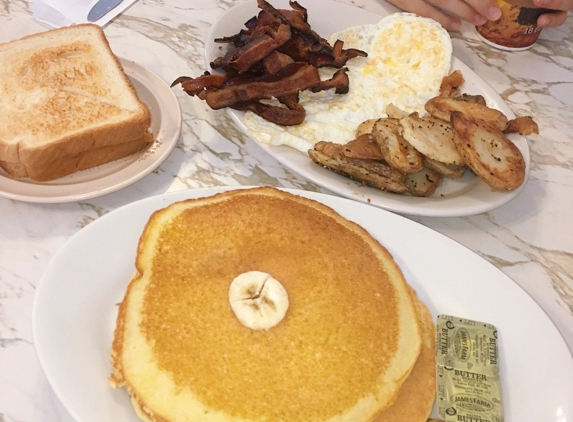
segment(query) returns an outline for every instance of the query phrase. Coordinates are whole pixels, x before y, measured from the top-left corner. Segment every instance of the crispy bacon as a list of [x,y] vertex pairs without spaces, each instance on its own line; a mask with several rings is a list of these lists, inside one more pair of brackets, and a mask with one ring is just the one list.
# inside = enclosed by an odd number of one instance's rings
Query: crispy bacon
[[[249,110],[272,122],[283,125],[293,125],[302,123],[306,115],[304,108],[298,101],[298,93],[303,90],[320,91],[334,88],[336,94],[346,94],[350,88],[345,66],[348,60],[359,56],[366,57],[366,52],[354,49],[344,49],[342,41],[338,41],[332,46],[311,28],[308,22],[307,10],[296,1],[289,1],[290,10],[277,9],[265,0],[256,0],[261,11],[245,23],[245,27],[236,34],[216,39],[215,42],[228,44],[232,46],[225,55],[217,58],[210,64],[212,69],[217,69],[225,74],[212,74],[208,72],[196,78],[184,77],[177,78],[171,86],[180,84],[186,93],[204,100],[213,110],[228,107],[240,110]],[[338,69],[331,79],[322,81],[318,73],[319,67],[332,67]],[[260,100],[276,98],[282,104],[272,105]]]
[[291,57],[276,50],[266,56],[263,60],[263,66],[267,74],[275,74],[288,65],[295,61]]
[[276,30],[270,29],[263,35],[249,42],[243,46],[228,53],[223,59],[221,64],[223,67],[228,66],[232,67],[240,74],[245,72],[255,64],[266,57],[270,53],[290,39],[291,33],[288,25],[281,24]]
[[274,106],[255,101],[245,103],[233,106],[234,109],[243,110],[248,110],[252,111],[258,115],[271,122],[286,126],[302,124],[306,116],[306,111],[299,103],[289,104],[294,108]]
[[203,90],[208,87],[213,88],[217,88],[222,86],[227,80],[227,76],[223,75],[213,75],[207,72],[205,74],[197,78],[183,77],[178,78],[172,83],[172,87],[180,83],[187,94],[192,96],[197,94]]
[[331,79],[323,81],[311,88],[312,92],[317,92],[333,88],[335,88],[335,94],[344,94],[348,93],[349,89],[349,80],[348,76],[346,72],[349,69],[343,68],[335,72]]
[[205,91],[204,99],[211,108],[216,109],[233,106],[234,104],[247,102],[252,100],[265,99],[297,93],[302,90],[308,89],[320,83],[320,79],[317,69],[310,65],[300,62],[295,62],[274,75],[267,75],[240,83],[225,85],[218,89]]

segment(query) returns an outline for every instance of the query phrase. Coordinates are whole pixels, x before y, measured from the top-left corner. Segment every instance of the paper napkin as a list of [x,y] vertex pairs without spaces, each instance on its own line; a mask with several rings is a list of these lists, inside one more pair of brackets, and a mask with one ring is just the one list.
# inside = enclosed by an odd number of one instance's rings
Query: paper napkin
[[[98,0],[33,0],[32,4],[33,6],[34,18],[39,21],[53,27],[61,27],[88,22],[87,17],[90,10]],[[98,25],[103,26],[116,16],[121,13],[137,0],[123,0],[123,2],[94,23]]]

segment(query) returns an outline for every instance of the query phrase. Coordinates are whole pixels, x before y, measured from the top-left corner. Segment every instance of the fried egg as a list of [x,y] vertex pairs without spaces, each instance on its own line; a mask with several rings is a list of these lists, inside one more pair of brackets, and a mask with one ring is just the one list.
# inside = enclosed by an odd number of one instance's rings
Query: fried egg
[[[333,34],[328,41],[332,44],[338,39],[344,41],[344,48],[355,48],[368,52],[368,58],[358,57],[349,60],[346,65],[350,82],[349,93],[340,95],[331,90],[315,93],[304,91],[300,93],[300,104],[306,109],[306,119],[302,124],[295,126],[280,126],[270,122],[251,112],[245,113],[244,122],[251,135],[259,142],[271,145],[286,145],[306,153],[317,141],[327,141],[344,144],[354,139],[355,130],[362,121],[386,116],[385,109],[391,103],[408,112],[418,112],[421,116],[426,114],[424,107],[425,102],[438,94],[441,80],[451,70],[452,44],[448,33],[435,21],[408,13],[396,13],[383,18],[379,23],[351,27]],[[323,80],[331,77],[335,70],[322,67],[319,71]]]

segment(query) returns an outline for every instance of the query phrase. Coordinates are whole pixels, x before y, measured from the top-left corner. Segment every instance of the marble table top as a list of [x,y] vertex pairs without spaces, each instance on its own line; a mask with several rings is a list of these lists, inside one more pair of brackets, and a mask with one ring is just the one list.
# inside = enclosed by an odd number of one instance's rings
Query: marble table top
[[[471,26],[464,24],[460,32],[452,33],[455,55],[491,85],[517,115],[532,115],[539,124],[541,134],[528,136],[532,160],[531,177],[523,191],[514,200],[493,211],[473,216],[448,218],[408,217],[455,240],[489,261],[521,286],[543,309],[558,328],[569,348],[573,351],[573,225],[571,221],[573,205],[573,70],[573,18],[562,27],[543,31],[537,44],[527,51],[510,53],[494,49],[478,40]],[[199,187],[268,185],[329,193],[284,167],[238,130],[225,112],[211,110],[201,101],[176,90],[183,113],[182,134],[173,152],[159,168],[141,180],[119,191],[94,199],[56,204],[44,204],[0,198],[0,422],[51,422],[72,420],[50,388],[36,357],[31,327],[32,304],[37,283],[53,255],[72,235],[106,213],[137,200],[161,193]],[[204,71],[203,50],[205,36],[211,24],[226,10],[241,1],[237,0],[146,0],[137,2],[104,28],[115,53],[149,68],[168,83],[181,74],[198,75]],[[0,0],[0,43],[44,30],[33,18],[31,2],[24,0]],[[339,0],[378,13],[384,13],[388,6],[375,0]]]

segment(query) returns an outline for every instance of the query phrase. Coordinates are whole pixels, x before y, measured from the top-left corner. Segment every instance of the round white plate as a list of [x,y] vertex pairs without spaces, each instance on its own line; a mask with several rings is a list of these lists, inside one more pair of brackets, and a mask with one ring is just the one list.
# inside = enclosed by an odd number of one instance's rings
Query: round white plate
[[0,196],[23,201],[43,203],[53,203],[77,201],[97,197],[113,192],[130,185],[141,179],[153,171],[167,158],[174,148],[180,136],[182,120],[181,110],[176,96],[167,84],[157,75],[148,69],[134,62],[120,58],[124,71],[134,86],[141,101],[147,105],[152,115],[151,127],[155,140],[148,149],[124,158],[47,182],[36,182],[26,178],[17,180],[10,178],[0,167]]
[[[461,179],[446,179],[432,197],[422,198],[386,192],[360,184],[314,163],[309,156],[287,146],[271,146],[254,141],[269,154],[285,166],[309,180],[331,191],[343,196],[380,207],[398,213],[423,216],[461,216],[477,214],[492,210],[508,202],[520,193],[528,180],[530,169],[530,156],[527,141],[523,136],[512,133],[509,137],[521,151],[527,165],[524,183],[516,190],[509,192],[495,192],[486,184],[469,172]],[[326,39],[333,33],[350,26],[378,22],[382,16],[354,7],[331,0],[312,0],[303,5],[308,8],[308,20],[314,30]],[[244,23],[259,12],[255,0],[249,0],[230,9],[212,26],[206,40],[205,51],[205,60],[209,70],[209,63],[226,52],[226,45],[213,42],[215,38],[232,35],[244,28]],[[480,94],[484,96],[489,106],[501,110],[509,118],[515,118],[514,113],[497,93],[473,71],[454,56],[452,63],[452,70],[461,69],[466,82],[463,87],[463,92],[470,94]],[[241,130],[249,136],[249,132],[244,123],[244,112],[228,109],[229,114]],[[289,9],[288,0],[275,0],[271,2],[275,7]],[[387,14],[397,10],[386,5]]]
[[[345,217],[358,223],[388,248],[402,269],[406,278],[435,317],[439,314],[447,314],[491,323],[498,327],[500,338],[500,362],[506,422],[563,422],[573,420],[573,360],[563,339],[545,313],[525,292],[503,273],[482,258],[450,239],[402,216],[344,198],[303,191],[289,191],[325,203]],[[176,201],[212,195],[231,188],[216,188],[180,191],[141,200],[111,212],[93,222],[73,236],[53,257],[41,279],[36,291],[32,318],[34,342],[41,365],[54,391],[77,422],[139,422],[134,413],[127,393],[122,389],[111,389],[106,381],[112,370],[109,358],[117,309],[133,272],[138,239],[151,213]]]

